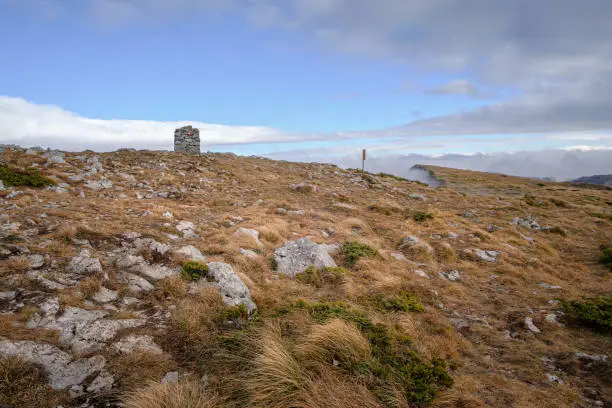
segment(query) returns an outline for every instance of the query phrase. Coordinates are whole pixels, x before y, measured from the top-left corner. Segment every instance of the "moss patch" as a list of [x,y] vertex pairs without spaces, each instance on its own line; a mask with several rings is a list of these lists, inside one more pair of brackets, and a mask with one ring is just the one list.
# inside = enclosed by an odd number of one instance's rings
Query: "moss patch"
[[425,212],[419,211],[415,211],[417,212],[413,213],[412,218],[415,222],[423,222],[427,220],[432,219],[434,218],[433,214]]
[[607,247],[602,249],[602,253],[600,257],[600,263],[601,263],[607,267],[611,272],[612,270],[612,247]]
[[612,297],[599,297],[595,298],[590,298],[583,301],[571,301],[563,302],[563,308],[568,318],[581,325],[589,327],[597,331],[603,332],[608,334],[612,334]]
[[42,187],[55,184],[55,182],[43,175],[40,171],[36,169],[20,170],[8,167],[9,166],[0,166],[0,180],[7,186],[12,186],[16,187],[21,186],[38,187]]
[[209,271],[208,265],[199,262],[193,261],[188,261],[183,263],[182,268],[182,274],[187,280],[195,282],[199,280],[207,275]]
[[324,267],[320,269],[313,266],[311,266],[302,273],[297,275],[297,280],[299,281],[319,288],[325,285],[337,285],[341,283],[345,275],[349,272],[346,268],[340,267]]
[[344,262],[346,267],[349,268],[355,265],[361,258],[368,257],[374,257],[379,255],[377,250],[365,244],[354,242],[348,242],[342,245],[342,250],[344,257]]

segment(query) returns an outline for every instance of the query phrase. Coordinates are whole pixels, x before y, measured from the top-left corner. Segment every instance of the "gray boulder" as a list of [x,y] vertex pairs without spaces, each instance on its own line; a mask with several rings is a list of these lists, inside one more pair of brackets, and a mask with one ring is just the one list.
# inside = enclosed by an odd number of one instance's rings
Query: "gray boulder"
[[0,342],[0,355],[7,357],[19,357],[28,362],[42,366],[47,373],[50,386],[54,389],[59,390],[82,384],[87,378],[101,371],[105,365],[105,359],[101,356],[96,356],[73,361],[69,354],[50,344],[31,341],[16,341],[4,340]]
[[68,270],[73,273],[80,275],[87,275],[102,272],[102,267],[99,259],[95,258],[91,258],[89,249],[82,249],[79,255],[73,258],[68,266]]
[[128,354],[136,352],[145,352],[155,354],[162,354],[163,352],[161,348],[155,343],[153,337],[149,335],[128,335],[112,345],[112,348],[119,353]]
[[298,274],[303,272],[308,268],[312,266],[317,268],[328,267],[333,267],[337,266],[329,254],[326,246],[315,243],[307,238],[302,238],[295,241],[289,241],[283,246],[275,250],[273,257],[276,264],[276,270],[280,273],[294,278]]
[[483,261],[492,263],[497,262],[497,258],[499,257],[500,253],[499,251],[477,249],[474,252],[477,257]]
[[[201,279],[198,283],[199,286],[211,286],[218,289],[224,303],[231,307],[237,306],[242,304],[246,306],[249,314],[256,310],[256,305],[251,298],[249,290],[240,277],[234,272],[232,267],[228,264],[220,262],[211,262],[207,264],[209,269],[207,276]],[[208,281],[213,278],[212,282]]]
[[206,256],[203,255],[200,250],[195,247],[192,245],[187,245],[189,246],[184,246],[174,252],[177,254],[182,255],[194,261],[202,262],[206,260]]

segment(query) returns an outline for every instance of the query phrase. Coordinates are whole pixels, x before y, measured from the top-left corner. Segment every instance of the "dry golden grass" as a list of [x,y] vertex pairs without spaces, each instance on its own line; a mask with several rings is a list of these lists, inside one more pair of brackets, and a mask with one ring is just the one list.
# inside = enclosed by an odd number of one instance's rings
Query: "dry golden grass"
[[18,358],[2,358],[0,360],[0,406],[5,407],[21,407],[54,408],[64,403],[69,402],[67,396],[60,392],[53,391],[47,383],[46,375],[41,369]]
[[176,364],[167,355],[163,355],[140,352],[135,352],[130,354],[123,354],[116,356],[109,356],[110,363],[108,367],[109,371],[114,375],[117,381],[119,389],[125,391],[140,388],[149,382],[159,382],[164,376],[168,372],[176,369]]
[[170,384],[163,384],[152,382],[144,388],[128,393],[125,399],[125,408],[212,408],[221,407],[216,396],[210,394],[203,385],[194,380]]
[[23,272],[28,270],[31,266],[31,262],[27,257],[23,256],[16,256],[9,258],[6,262],[6,266],[10,271],[17,272]]
[[246,388],[250,391],[252,406],[257,407],[284,408],[294,406],[305,386],[305,378],[299,363],[283,343],[281,339],[278,327],[268,327],[262,335],[258,346],[259,350],[253,362],[253,367],[247,379]]
[[[295,404],[296,407],[305,408],[381,408],[380,404],[372,394],[365,386],[356,383],[341,376],[336,372],[326,368],[320,368],[316,377],[307,379],[305,383],[305,388],[298,397],[299,402]],[[400,404],[397,408],[403,408]]]
[[301,350],[304,360],[309,361],[318,361],[324,363],[332,363],[336,359],[342,366],[349,367],[371,358],[371,349],[369,343],[355,326],[341,319],[334,319],[323,325],[318,325],[314,326],[311,332]]

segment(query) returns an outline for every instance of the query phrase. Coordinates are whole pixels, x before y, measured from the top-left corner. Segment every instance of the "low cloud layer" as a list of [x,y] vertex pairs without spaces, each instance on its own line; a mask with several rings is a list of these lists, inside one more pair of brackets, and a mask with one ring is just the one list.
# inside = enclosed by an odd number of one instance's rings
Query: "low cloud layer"
[[[523,151],[512,153],[500,153],[464,155],[460,154],[430,155],[412,154],[408,155],[381,155],[369,157],[366,162],[366,169],[371,172],[383,172],[409,178],[420,177],[410,169],[416,164],[431,165],[478,171],[499,173],[518,176],[543,178],[550,177],[560,181],[574,179],[582,176],[600,174],[612,174],[612,148],[589,148],[577,146],[569,149],[557,149],[534,151]],[[325,160],[346,168],[361,168],[361,162],[358,155],[351,155]],[[273,158],[306,161],[318,161],[316,155],[301,155],[295,151],[289,154],[280,153],[269,156]]]

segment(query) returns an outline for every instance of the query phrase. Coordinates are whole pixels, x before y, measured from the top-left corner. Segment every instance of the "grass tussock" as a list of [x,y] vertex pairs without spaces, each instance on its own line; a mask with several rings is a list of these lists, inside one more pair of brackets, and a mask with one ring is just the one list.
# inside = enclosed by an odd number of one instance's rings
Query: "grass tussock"
[[259,352],[253,362],[253,369],[247,380],[247,388],[250,393],[253,406],[258,407],[283,408],[295,406],[299,396],[305,386],[305,378],[299,363],[283,343],[278,328],[270,328],[262,335],[259,347]]
[[416,222],[424,222],[428,220],[434,219],[434,215],[430,213],[421,211],[417,211],[412,214],[412,219]]
[[150,382],[158,382],[163,378],[166,373],[175,369],[177,365],[166,355],[162,355],[143,352],[135,352],[128,354],[122,354],[111,359],[108,369],[117,380],[117,385],[120,390],[131,390],[135,388],[139,388]]
[[368,341],[354,325],[344,320],[335,318],[322,325],[316,325],[308,337],[303,348],[303,353],[308,360],[331,364],[335,363],[347,367],[353,367],[362,362],[371,358],[371,348]]
[[56,184],[55,182],[44,175],[37,169],[33,169],[21,170],[9,167],[10,166],[0,166],[0,180],[7,186],[19,187],[23,186],[30,187],[43,187]]
[[47,408],[56,407],[68,401],[63,393],[54,391],[47,383],[46,375],[43,370],[18,358],[0,358],[0,407],[28,407]]
[[125,401],[125,408],[216,408],[221,406],[216,396],[207,391],[203,385],[196,381],[192,380],[171,384],[162,384],[155,382],[151,382],[145,387],[127,394]]

